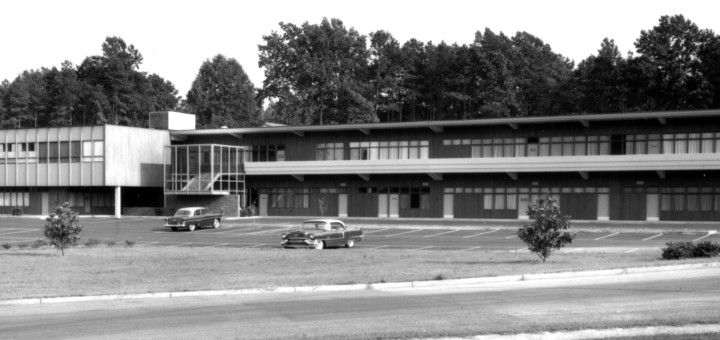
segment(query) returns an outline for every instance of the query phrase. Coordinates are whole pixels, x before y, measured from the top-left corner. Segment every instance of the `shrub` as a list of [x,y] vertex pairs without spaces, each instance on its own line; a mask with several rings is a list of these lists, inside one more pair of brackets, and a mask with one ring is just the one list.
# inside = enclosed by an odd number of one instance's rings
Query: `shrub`
[[17,206],[12,209],[12,215],[15,216],[19,216],[23,215],[23,209],[21,207]]
[[662,248],[662,258],[670,260],[675,259],[681,259],[701,257],[712,257],[717,256],[720,252],[720,245],[714,242],[704,241],[694,244],[691,242],[671,242],[666,242],[666,248]]
[[126,240],[125,241],[125,246],[128,247],[133,247],[136,243],[136,241]]
[[717,242],[703,241],[695,244],[695,248],[693,254],[696,257],[712,257],[720,255],[720,246]]
[[528,216],[535,221],[530,226],[525,225],[517,231],[517,236],[527,245],[529,250],[534,253],[544,262],[545,262],[552,252],[559,249],[572,242],[575,236],[574,232],[569,231],[570,225],[569,220],[569,216],[562,214],[556,199],[549,195],[543,194],[532,204],[529,207]]
[[665,259],[677,259],[690,258],[694,257],[694,246],[692,242],[671,242],[673,241],[665,243],[667,247],[662,249],[662,257]]
[[102,243],[101,242],[101,241],[97,239],[91,238],[85,244],[85,246],[90,247],[94,247]]
[[46,240],[40,239],[38,240],[37,240],[32,244],[32,248],[35,249],[39,249],[37,248],[43,247],[48,245],[48,243]]
[[13,246],[12,245],[8,243],[5,243],[1,246],[5,249],[9,249]]
[[44,235],[55,248],[61,250],[62,256],[64,256],[64,249],[68,247],[76,245],[80,238],[79,235],[83,227],[79,223],[79,219],[76,212],[71,210],[69,203],[65,202],[62,206],[56,207],[55,211],[46,218],[46,223],[44,231]]
[[106,244],[108,247],[112,247],[116,245],[116,242],[114,241],[107,241]]
[[28,246],[29,245],[22,243],[24,244],[20,244],[19,243],[18,248],[23,249],[27,248]]

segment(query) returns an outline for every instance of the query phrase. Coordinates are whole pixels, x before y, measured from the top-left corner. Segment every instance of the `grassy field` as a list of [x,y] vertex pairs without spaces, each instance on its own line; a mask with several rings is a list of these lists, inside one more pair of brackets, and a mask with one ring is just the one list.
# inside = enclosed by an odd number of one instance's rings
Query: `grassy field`
[[23,298],[178,291],[262,288],[269,287],[391,282],[433,280],[539,273],[666,265],[697,262],[702,260],[670,261],[659,259],[659,254],[555,254],[545,263],[541,263],[535,255],[526,253],[491,252],[477,251],[468,252],[428,250],[341,249],[313,250],[145,247],[127,247],[99,245],[95,247],[78,247],[67,250],[64,258],[55,249],[0,249],[0,300]]

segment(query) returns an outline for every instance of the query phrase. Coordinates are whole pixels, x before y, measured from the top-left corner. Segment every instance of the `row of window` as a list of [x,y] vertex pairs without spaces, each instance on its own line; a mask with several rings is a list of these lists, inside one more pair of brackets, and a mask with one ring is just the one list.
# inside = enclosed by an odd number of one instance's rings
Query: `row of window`
[[404,210],[411,209],[430,209],[430,187],[426,186],[420,186],[416,187],[383,187],[379,188],[375,187],[358,187],[358,193],[363,194],[399,194],[400,201],[399,208]]
[[[413,141],[379,141],[349,142],[348,147],[350,160],[385,160],[408,159],[429,159],[429,140],[415,140]],[[345,143],[320,143],[316,145],[316,160],[345,160]]]
[[14,192],[0,192],[0,206],[17,207],[30,207],[29,196],[29,192]]
[[260,190],[260,193],[269,193],[270,208],[310,208],[310,204],[311,196],[318,200],[318,205],[322,204],[324,199],[325,198],[316,196],[320,194],[333,194],[346,193],[346,188],[339,188],[264,188]]
[[[0,163],[6,163],[10,164],[19,163],[60,163],[102,161],[104,154],[104,141],[71,141],[69,142],[37,142],[10,144],[0,144]],[[14,149],[13,145],[18,145]]]
[[682,154],[705,153],[720,153],[720,133],[678,133],[676,134],[645,134],[623,135],[583,136],[509,138],[463,139],[449,139],[443,140],[443,146],[470,146],[471,152],[470,157],[477,158],[506,157],[563,156],[621,155],[628,154]]

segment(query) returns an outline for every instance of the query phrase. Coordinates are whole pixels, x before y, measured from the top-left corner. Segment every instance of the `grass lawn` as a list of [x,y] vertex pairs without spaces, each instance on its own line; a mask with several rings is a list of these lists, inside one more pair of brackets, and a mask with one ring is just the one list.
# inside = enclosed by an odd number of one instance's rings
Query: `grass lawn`
[[79,247],[66,250],[64,258],[53,248],[27,249],[0,249],[0,300],[23,298],[202,290],[209,290],[366,283],[414,281],[573,271],[665,265],[699,262],[704,260],[669,261],[660,259],[659,254],[554,254],[543,264],[534,254],[481,251],[401,250],[379,249],[330,249],[321,251],[298,249],[245,249],[221,248],[129,247],[100,245],[95,247]]

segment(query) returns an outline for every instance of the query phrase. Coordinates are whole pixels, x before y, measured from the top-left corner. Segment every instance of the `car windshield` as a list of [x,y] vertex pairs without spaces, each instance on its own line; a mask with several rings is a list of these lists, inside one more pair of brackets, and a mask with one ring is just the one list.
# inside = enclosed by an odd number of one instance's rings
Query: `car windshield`
[[302,230],[316,230],[329,231],[330,227],[329,223],[322,221],[307,221],[309,222],[304,222],[302,226]]
[[186,216],[190,216],[192,215],[192,211],[183,209],[179,210],[173,215],[176,216],[181,217]]

